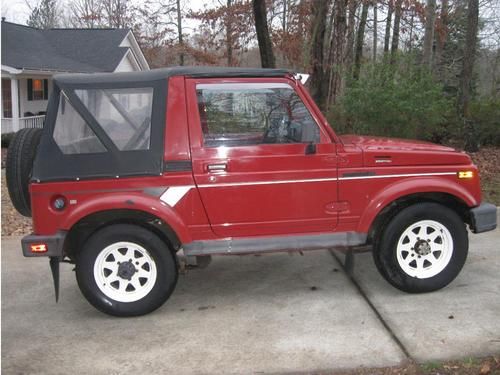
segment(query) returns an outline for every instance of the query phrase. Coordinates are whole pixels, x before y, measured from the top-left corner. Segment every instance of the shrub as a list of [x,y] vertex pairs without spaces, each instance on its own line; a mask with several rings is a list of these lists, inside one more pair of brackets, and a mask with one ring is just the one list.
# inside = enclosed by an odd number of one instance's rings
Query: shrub
[[490,98],[486,98],[484,99],[474,101],[471,106],[471,112],[472,118],[475,128],[475,132],[478,138],[479,145],[485,145],[500,146],[500,99]]
[[8,148],[13,137],[15,133],[6,133],[1,135],[1,147],[4,148]]
[[444,96],[442,86],[435,82],[430,72],[425,68],[413,63],[410,58],[405,58],[392,65],[385,62],[376,63],[367,66],[359,80],[348,83],[345,93],[339,104],[332,109],[328,116],[335,128],[341,132],[347,132],[408,138],[415,138],[426,139],[439,142],[448,137],[450,120],[454,112],[453,101]]

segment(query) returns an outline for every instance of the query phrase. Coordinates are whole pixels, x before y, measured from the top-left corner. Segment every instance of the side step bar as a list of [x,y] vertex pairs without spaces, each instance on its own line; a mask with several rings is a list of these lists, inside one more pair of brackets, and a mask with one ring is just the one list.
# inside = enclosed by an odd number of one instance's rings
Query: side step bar
[[243,254],[282,251],[293,251],[323,249],[328,249],[338,247],[350,247],[364,245],[367,239],[367,233],[349,232],[341,232],[337,233],[310,235],[245,238],[199,241],[192,242],[183,246],[185,256],[228,254]]

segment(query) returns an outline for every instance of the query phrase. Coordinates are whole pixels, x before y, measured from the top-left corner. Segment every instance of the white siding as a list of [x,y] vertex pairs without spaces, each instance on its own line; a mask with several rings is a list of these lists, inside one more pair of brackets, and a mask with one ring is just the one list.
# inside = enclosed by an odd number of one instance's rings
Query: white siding
[[127,53],[119,64],[115,70],[115,72],[125,72],[136,71],[140,70],[139,68],[133,59],[131,52],[127,52]]

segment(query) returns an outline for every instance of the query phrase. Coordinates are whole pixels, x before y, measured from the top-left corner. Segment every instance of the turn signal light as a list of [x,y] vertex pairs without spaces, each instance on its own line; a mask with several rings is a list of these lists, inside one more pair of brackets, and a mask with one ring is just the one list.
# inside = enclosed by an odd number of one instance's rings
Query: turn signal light
[[474,177],[473,171],[459,171],[458,174],[458,178],[461,179],[469,179]]
[[37,244],[30,244],[31,252],[36,253],[40,253],[49,251],[48,250],[48,248],[46,244],[41,243]]

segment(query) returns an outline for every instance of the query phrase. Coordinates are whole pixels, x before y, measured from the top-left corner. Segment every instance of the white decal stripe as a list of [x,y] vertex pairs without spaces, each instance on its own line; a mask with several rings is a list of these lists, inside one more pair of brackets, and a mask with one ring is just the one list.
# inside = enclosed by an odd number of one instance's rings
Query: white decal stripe
[[220,187],[237,186],[260,185],[284,184],[291,183],[317,182],[333,181],[337,181],[337,177],[333,178],[321,178],[315,179],[293,180],[285,180],[267,181],[245,182],[226,183],[216,184],[206,184],[198,185],[199,188]]
[[191,186],[178,186],[170,187],[160,196],[160,200],[172,207],[174,207],[187,193],[190,189],[194,187],[194,186],[189,185]]
[[262,185],[282,184],[293,183],[321,182],[343,180],[371,179],[384,178],[409,177],[441,176],[444,175],[456,175],[457,172],[437,172],[435,173],[402,174],[384,175],[364,176],[360,176],[333,178],[304,179],[296,180],[283,180],[267,181],[245,182],[226,183],[214,184],[203,184],[197,186],[200,188],[205,188],[226,187],[239,186]]
[[430,173],[408,174],[402,174],[384,175],[362,176],[344,177],[340,177],[339,180],[346,180],[367,179],[387,178],[402,177],[417,177],[430,176],[451,175],[455,175],[458,173],[456,172],[437,172],[435,173]]

